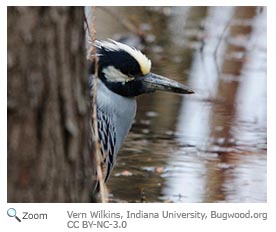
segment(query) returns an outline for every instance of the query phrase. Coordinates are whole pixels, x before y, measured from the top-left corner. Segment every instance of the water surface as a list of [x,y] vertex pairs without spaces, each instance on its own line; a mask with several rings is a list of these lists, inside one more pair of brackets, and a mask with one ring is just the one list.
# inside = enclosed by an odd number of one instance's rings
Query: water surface
[[[184,83],[195,90],[195,95],[183,96],[159,92],[138,97],[138,109],[134,124],[122,148],[108,185],[111,201],[122,202],[266,202],[267,198],[266,174],[267,170],[266,81],[266,8],[257,7],[109,7],[104,10],[97,8],[97,35],[99,39],[127,37],[131,38],[128,42],[137,44],[152,61],[152,71]],[[142,31],[145,41],[140,43],[138,37],[130,33],[122,23],[122,19],[125,19]],[[113,15],[121,16],[121,22]]]

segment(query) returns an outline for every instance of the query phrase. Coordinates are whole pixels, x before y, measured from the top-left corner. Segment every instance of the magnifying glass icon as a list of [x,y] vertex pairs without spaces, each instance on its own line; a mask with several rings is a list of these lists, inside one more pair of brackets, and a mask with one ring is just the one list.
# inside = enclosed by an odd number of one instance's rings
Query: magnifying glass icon
[[16,210],[13,208],[9,208],[7,211],[7,215],[10,217],[15,217],[20,223],[21,221],[16,215]]

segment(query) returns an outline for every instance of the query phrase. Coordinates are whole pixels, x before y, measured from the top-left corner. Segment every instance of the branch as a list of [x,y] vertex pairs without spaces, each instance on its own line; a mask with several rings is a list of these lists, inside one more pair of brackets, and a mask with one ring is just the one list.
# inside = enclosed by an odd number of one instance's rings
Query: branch
[[215,48],[214,53],[214,57],[217,69],[218,74],[219,76],[220,72],[218,61],[217,59],[218,57],[218,51],[222,41],[225,35],[225,34],[231,23],[233,18],[233,16],[231,16],[229,20],[226,24],[218,40],[218,42]]
[[92,117],[91,117],[94,134],[93,141],[95,149],[94,151],[95,153],[96,168],[97,176],[97,180],[99,181],[100,189],[100,198],[102,203],[108,202],[108,194],[106,186],[104,180],[103,170],[105,169],[105,165],[103,157],[101,156],[100,149],[101,145],[99,142],[98,128],[97,117],[97,105],[96,100],[97,96],[98,80],[98,58],[96,52],[96,48],[94,45],[96,38],[96,27],[95,29],[96,22],[96,18],[95,13],[96,7],[93,7],[92,10],[94,14],[92,18],[92,22],[91,26],[90,35],[92,42],[91,50],[90,54],[92,54],[95,69],[94,72],[94,83],[93,87],[92,106],[91,108],[92,112]]

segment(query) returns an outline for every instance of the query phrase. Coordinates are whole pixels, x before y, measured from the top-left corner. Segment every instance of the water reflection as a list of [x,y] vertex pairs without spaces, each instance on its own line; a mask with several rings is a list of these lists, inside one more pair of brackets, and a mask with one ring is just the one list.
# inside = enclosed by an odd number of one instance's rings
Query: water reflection
[[[164,93],[157,93],[138,97],[138,112],[132,129],[119,155],[118,161],[108,184],[112,201],[139,202],[143,201],[152,202],[266,202],[266,156],[267,152],[266,123],[266,8],[246,7],[109,7],[109,9],[128,20],[144,32],[144,51],[152,60],[154,72],[176,79],[191,86],[197,93],[192,96],[181,96]],[[113,16],[98,8],[97,13],[97,34],[99,38],[116,38],[130,34],[128,30],[120,23],[115,24]]]

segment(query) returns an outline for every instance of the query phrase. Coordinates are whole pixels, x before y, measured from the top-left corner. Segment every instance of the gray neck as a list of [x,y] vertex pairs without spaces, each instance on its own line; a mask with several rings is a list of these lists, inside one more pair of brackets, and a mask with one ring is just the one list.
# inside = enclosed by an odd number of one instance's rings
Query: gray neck
[[[108,89],[100,79],[98,79],[97,103],[97,108],[104,112],[106,116],[110,117],[116,131],[116,138],[115,153],[118,153],[119,150],[130,129],[136,113],[136,98],[124,97],[117,94]],[[90,86],[92,87],[94,79],[92,75],[90,78]],[[91,95],[92,93],[92,88],[91,87]]]

